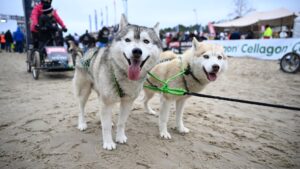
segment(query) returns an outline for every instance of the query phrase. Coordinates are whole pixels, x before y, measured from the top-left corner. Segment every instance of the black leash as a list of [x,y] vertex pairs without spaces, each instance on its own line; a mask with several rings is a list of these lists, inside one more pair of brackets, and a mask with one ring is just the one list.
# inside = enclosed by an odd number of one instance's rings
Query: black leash
[[[188,67],[177,74],[166,80],[162,80],[153,74],[149,72],[148,73],[149,75],[161,83],[163,83],[163,87],[159,87],[155,85],[147,78],[147,82],[151,85],[145,85],[144,87],[149,89],[151,90],[158,91],[162,93],[165,93],[179,96],[186,95],[209,98],[235,102],[250,104],[254,105],[265,106],[269,107],[285,109],[290,110],[300,111],[300,107],[294,107],[282,105],[266,103],[253,101],[245,100],[215,96],[202,94],[191,92],[189,91],[187,83],[185,77],[185,75],[191,75],[194,80],[201,84],[200,80],[197,79],[194,75],[190,68],[189,64]],[[181,75],[182,75],[183,81],[185,88],[186,89],[178,88],[169,88],[168,83],[172,80]],[[180,59],[181,61],[181,56]],[[182,63],[181,66],[182,68]]]
[[279,108],[284,109],[300,111],[300,107],[294,107],[282,105],[272,104],[259,102],[244,100],[237,99],[231,98],[222,97],[218,96],[214,96],[202,94],[190,92],[185,92],[185,95],[189,95],[193,96],[209,98],[222,100],[229,101],[237,102],[242,103],[257,105],[271,107]]

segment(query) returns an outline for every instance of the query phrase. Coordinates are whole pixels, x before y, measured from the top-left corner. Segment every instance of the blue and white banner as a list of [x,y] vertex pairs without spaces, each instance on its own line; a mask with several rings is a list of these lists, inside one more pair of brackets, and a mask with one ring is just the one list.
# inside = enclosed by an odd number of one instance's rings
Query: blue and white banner
[[225,53],[229,56],[240,57],[245,57],[245,56],[257,58],[261,59],[276,60],[280,59],[281,57],[287,53],[294,51],[300,54],[300,39],[298,38],[292,38],[288,39],[264,39],[242,40],[212,40],[204,41],[208,43],[213,43],[220,44],[224,46]]

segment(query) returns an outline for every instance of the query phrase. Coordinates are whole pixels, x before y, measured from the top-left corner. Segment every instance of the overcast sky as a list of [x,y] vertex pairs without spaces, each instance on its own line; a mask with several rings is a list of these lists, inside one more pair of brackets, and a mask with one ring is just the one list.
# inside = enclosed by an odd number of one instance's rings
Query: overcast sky
[[[194,25],[196,22],[205,25],[211,21],[216,21],[230,18],[228,14],[234,10],[233,0],[127,0],[128,4],[128,19],[130,23],[148,26],[154,26],[156,22],[160,22],[160,26],[162,28],[175,26],[179,24],[187,25]],[[119,22],[121,13],[124,13],[124,6],[123,4],[124,0],[115,0],[116,4],[116,14],[115,16],[114,4],[114,0],[53,0],[52,6],[57,9],[58,13],[65,23],[70,33],[76,32],[82,34],[87,29],[89,29],[89,15],[92,15],[92,30],[95,31],[94,18],[94,11],[97,10],[98,20],[98,29],[99,29],[101,21],[100,13],[102,8],[103,14],[103,19],[104,25],[108,24],[111,25]],[[265,11],[283,7],[294,12],[300,12],[300,0],[248,0],[249,7],[256,9],[256,11]],[[22,4],[22,0],[0,0],[0,14],[19,15],[24,15]],[[9,22],[5,24],[0,24],[0,31],[6,30],[8,26],[11,29],[15,29],[15,22]],[[106,19],[106,6],[108,10],[108,22]]]

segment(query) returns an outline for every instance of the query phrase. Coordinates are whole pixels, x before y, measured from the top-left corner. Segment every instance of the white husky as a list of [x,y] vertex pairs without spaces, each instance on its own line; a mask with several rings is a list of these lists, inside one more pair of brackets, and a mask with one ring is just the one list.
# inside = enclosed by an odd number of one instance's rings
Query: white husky
[[73,83],[75,90],[75,95],[79,102],[80,110],[78,120],[78,130],[84,130],[88,127],[84,117],[84,110],[86,102],[92,89],[94,89],[98,95],[99,101],[102,103],[101,118],[103,141],[103,148],[109,150],[115,149],[116,145],[113,140],[111,131],[112,129],[112,110],[115,103],[120,102],[120,108],[119,117],[117,125],[116,142],[121,143],[126,143],[127,139],[125,132],[125,123],[131,110],[134,101],[140,93],[148,71],[158,62],[162,47],[158,34],[158,24],[153,28],[149,28],[141,26],[129,24],[123,14],[120,24],[120,29],[112,43],[105,48],[101,48],[100,50],[92,50],[86,54],[80,62],[76,64],[76,68]]
[[[216,80],[219,75],[226,69],[227,65],[227,57],[224,53],[223,47],[219,45],[211,44],[203,43],[205,42],[200,43],[195,39],[193,39],[192,48],[186,51],[182,56],[178,57],[173,53],[169,51],[161,54],[161,63],[156,65],[150,72],[158,76],[160,79],[165,80],[173,76],[179,72],[184,70],[184,75],[170,82],[169,86],[172,88],[182,88],[188,91],[193,92],[198,92],[202,90],[205,86],[211,82]],[[171,136],[167,130],[167,125],[170,107],[171,104],[174,100],[176,103],[176,118],[177,130],[181,133],[188,133],[189,129],[184,126],[182,118],[183,116],[183,110],[185,101],[190,97],[186,95],[182,96],[178,96],[167,94],[161,94],[161,101],[159,119],[159,129],[161,137],[167,139],[171,139]],[[150,108],[149,101],[156,92],[148,89],[144,89],[145,93],[145,99],[144,105],[147,112],[151,114],[156,114],[156,112]],[[145,85],[149,85],[155,87],[161,87],[162,85],[160,82],[152,77],[149,77],[145,83]]]

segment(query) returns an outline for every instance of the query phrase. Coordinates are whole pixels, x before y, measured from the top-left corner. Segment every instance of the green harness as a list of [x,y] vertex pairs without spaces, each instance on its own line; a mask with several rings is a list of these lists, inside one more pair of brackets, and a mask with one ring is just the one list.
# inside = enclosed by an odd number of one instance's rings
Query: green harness
[[125,96],[125,92],[123,90],[120,86],[120,84],[119,84],[115,75],[112,69],[111,68],[112,78],[112,79],[114,83],[114,88],[117,92],[117,93],[119,96],[121,98]]
[[[79,66],[87,71],[91,76],[92,78],[92,75],[89,69],[90,69],[91,64],[92,60],[96,57],[99,51],[99,48],[91,48],[93,49],[88,49],[90,50],[86,51],[92,54],[85,54],[85,57],[81,58],[79,63],[81,64]],[[121,88],[113,71],[113,69],[111,69],[112,79],[114,88],[116,91],[119,97],[121,97],[125,96],[125,94],[122,88]]]
[[[185,69],[183,68],[182,61],[181,57],[179,57],[181,62],[181,71],[173,76],[167,79],[168,80],[163,80],[157,77],[157,76],[150,72],[147,74],[163,84],[162,87],[157,87],[159,86],[153,85],[147,78],[147,80],[150,85],[144,85],[145,88],[156,91],[169,94],[180,96],[182,96],[189,92],[184,76],[185,75],[191,74],[194,79],[200,83],[200,81],[191,73],[189,65],[187,69]],[[89,72],[91,72],[89,70],[90,64],[93,58],[97,56],[99,49],[95,49],[97,50],[88,51],[94,53],[91,55],[85,55],[87,56],[91,56],[88,58],[84,58],[80,59],[80,62],[81,66]],[[111,70],[112,76],[112,80],[114,83],[114,87],[119,97],[124,97],[125,95],[125,93],[118,82],[113,70]],[[186,89],[178,88],[171,88],[169,87],[169,83],[179,77],[182,76],[183,78],[184,84]]]
[[152,85],[144,85],[145,88],[156,91],[164,93],[168,93],[169,94],[181,96],[185,94],[187,91],[185,89],[179,88],[171,88],[168,86],[169,82],[175,79],[180,76],[184,75],[185,73],[185,71],[182,71],[177,74],[173,76],[166,80],[162,80],[158,78],[158,77],[153,74],[149,72],[148,73],[149,75],[163,84],[163,86],[161,87],[156,86],[152,84],[151,83],[147,78],[149,84],[150,83]]
[[[180,63],[181,71],[178,73],[172,76],[166,80],[163,80],[157,77],[157,76],[150,72],[148,72],[148,76],[149,75],[155,79],[163,84],[162,87],[157,87],[159,86],[153,85],[147,78],[147,82],[151,85],[144,85],[145,88],[156,91],[169,94],[180,96],[182,96],[184,95],[189,91],[187,86],[186,79],[185,81],[184,75],[192,74],[190,70],[190,66],[186,69],[183,68],[182,59],[183,58],[179,57],[180,61]],[[184,84],[186,89],[178,88],[171,88],[169,87],[169,83],[173,80],[179,77],[180,76],[182,76],[183,78]],[[194,78],[195,78],[193,74],[192,76]],[[196,80],[200,82],[197,78]]]
[[[97,55],[99,51],[99,48],[92,48],[90,49],[89,49],[85,55],[83,55],[85,56],[81,58],[79,63],[80,63],[79,67],[86,69],[84,70],[89,70],[92,59],[94,59]],[[89,54],[90,53],[92,54]]]
[[[300,111],[300,107],[292,107],[290,106],[273,104],[260,102],[245,100],[231,98],[216,96],[207,95],[198,93],[190,92],[189,91],[185,80],[184,75],[191,75],[191,76],[194,80],[200,84],[201,84],[201,81],[195,77],[195,76],[190,69],[190,66],[183,70],[182,66],[182,62],[181,61],[181,66],[182,70],[177,74],[171,77],[166,80],[162,80],[155,75],[149,72],[148,73],[149,75],[155,79],[163,84],[163,86],[161,87],[156,86],[149,81],[149,79],[147,79],[147,80],[150,85],[144,85],[145,88],[156,91],[169,94],[181,96],[185,95],[201,97],[229,101],[243,103],[249,104],[256,105],[271,107],[280,108],[284,109]],[[186,90],[181,88],[171,88],[168,86],[169,82],[175,79],[180,76],[182,76]]]

